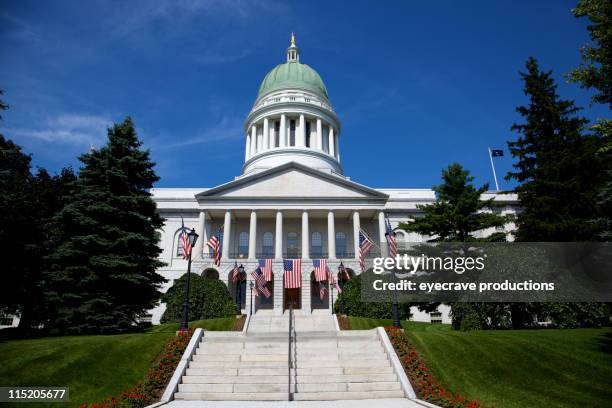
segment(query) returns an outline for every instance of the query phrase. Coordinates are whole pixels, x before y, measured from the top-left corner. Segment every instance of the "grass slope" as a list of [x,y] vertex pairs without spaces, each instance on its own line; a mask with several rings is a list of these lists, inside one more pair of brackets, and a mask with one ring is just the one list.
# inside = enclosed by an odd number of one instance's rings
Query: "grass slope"
[[[77,406],[81,403],[95,402],[109,395],[115,395],[130,388],[143,378],[152,361],[165,345],[175,334],[179,324],[165,324],[155,326],[143,333],[99,336],[71,336],[53,337],[25,340],[15,340],[0,342],[0,386],[56,386],[69,387],[71,406]],[[190,327],[200,327],[210,330],[232,330],[235,318],[231,317],[190,322]],[[46,406],[58,407],[62,404],[50,403]],[[33,404],[40,407],[45,404]]]
[[[402,326],[424,357],[436,378],[451,391],[467,395],[500,408],[548,407],[612,407],[612,329],[524,330],[460,332],[451,330],[448,325],[434,325],[425,323],[403,322]],[[351,329],[362,329],[391,325],[391,320],[385,320],[350,317]]]

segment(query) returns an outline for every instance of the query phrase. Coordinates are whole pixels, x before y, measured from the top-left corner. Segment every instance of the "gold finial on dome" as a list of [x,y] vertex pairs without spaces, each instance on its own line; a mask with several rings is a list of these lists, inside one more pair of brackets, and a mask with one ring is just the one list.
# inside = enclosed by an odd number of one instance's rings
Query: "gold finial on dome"
[[294,47],[295,47],[295,37],[293,31],[291,34],[291,46]]

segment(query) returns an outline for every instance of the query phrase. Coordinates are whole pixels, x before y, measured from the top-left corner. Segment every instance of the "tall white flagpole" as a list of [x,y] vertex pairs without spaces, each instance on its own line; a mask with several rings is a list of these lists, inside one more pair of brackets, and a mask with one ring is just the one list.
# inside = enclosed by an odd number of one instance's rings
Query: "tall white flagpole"
[[494,163],[492,157],[492,152],[490,147],[488,147],[488,150],[490,158],[495,183],[496,187],[496,191],[500,192],[499,191],[499,188],[495,170]]

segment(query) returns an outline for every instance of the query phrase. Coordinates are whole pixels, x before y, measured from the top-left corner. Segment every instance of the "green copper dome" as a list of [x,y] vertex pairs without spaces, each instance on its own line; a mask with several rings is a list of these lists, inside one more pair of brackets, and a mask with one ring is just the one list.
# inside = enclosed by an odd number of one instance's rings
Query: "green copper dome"
[[267,74],[263,80],[259,89],[258,98],[267,93],[281,89],[294,88],[302,89],[310,91],[328,98],[327,90],[321,78],[317,72],[309,66],[298,61],[290,61],[278,65]]

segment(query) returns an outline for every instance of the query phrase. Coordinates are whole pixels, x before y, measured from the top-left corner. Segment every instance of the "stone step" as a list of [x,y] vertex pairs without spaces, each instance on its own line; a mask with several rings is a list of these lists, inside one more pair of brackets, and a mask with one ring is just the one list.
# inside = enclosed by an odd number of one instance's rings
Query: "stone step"
[[[190,365],[186,372],[187,376],[206,376],[210,375],[225,376],[284,376],[288,375],[288,370],[287,366],[281,367],[255,367],[233,368],[205,367],[194,366]],[[361,366],[363,367],[328,367],[306,368],[297,368],[297,375],[326,375],[357,374],[393,374],[393,368],[389,365],[385,366],[371,367]]]
[[287,381],[286,377],[284,383],[187,383],[179,384],[179,392],[194,393],[205,393],[209,392],[220,393],[277,393],[288,392],[288,386]]
[[192,358],[194,362],[208,361],[209,362],[286,362],[288,359],[287,355],[275,354],[250,354],[195,354]]
[[404,393],[400,390],[395,390],[391,391],[371,391],[367,392],[357,391],[335,392],[336,391],[326,392],[299,392],[294,394],[294,400],[298,401],[319,400],[352,400],[373,399],[396,398],[404,398]]
[[399,382],[396,381],[392,382],[383,382],[361,383],[304,383],[300,384],[299,381],[295,388],[295,392],[299,393],[304,392],[324,392],[339,391],[343,392],[350,391],[364,392],[369,391],[388,391],[401,390],[401,386]]
[[[287,360],[279,361],[212,361],[208,360],[202,356],[193,356],[199,358],[189,363],[189,368],[274,368],[287,367]],[[295,362],[295,367],[300,368],[340,367],[390,367],[389,361],[385,359],[367,360],[306,360],[302,359]]]
[[173,395],[176,400],[187,400],[210,401],[286,401],[288,398],[288,392],[274,393],[248,393],[244,392],[236,393],[199,392],[178,392]]
[[[287,384],[288,380],[288,372],[278,375],[254,375],[250,374],[238,375],[216,375],[209,372],[203,372],[196,369],[188,369],[185,376],[182,377],[182,383],[215,384],[251,383],[264,384]],[[397,377],[394,373],[382,374],[331,374],[327,375],[323,378],[319,375],[302,375],[298,373],[297,377],[292,375],[292,382],[297,382],[299,384],[305,384],[320,383],[322,379],[327,383],[362,383],[385,382],[392,382],[397,381]]]

